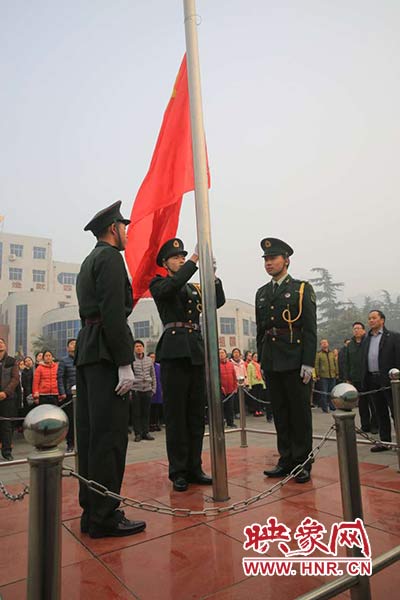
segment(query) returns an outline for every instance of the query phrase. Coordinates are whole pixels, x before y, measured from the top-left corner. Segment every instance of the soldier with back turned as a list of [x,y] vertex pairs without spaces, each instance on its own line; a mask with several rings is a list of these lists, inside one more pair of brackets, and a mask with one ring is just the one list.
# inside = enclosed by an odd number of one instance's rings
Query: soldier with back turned
[[[77,370],[77,396],[76,417],[79,454],[79,473],[84,477],[102,484],[111,491],[119,494],[124,473],[128,435],[129,402],[127,396],[134,380],[132,368],[133,354],[133,340],[127,319],[133,308],[132,290],[121,253],[126,247],[126,226],[130,221],[123,218],[120,212],[121,202],[116,202],[95,215],[84,229],[92,232],[98,240],[95,247],[82,264],[77,280],[77,294],[82,325],[77,341],[75,359]],[[122,511],[117,509],[120,501],[91,492],[84,483],[80,483],[79,501],[83,511],[81,518],[81,531],[94,538],[131,535],[144,530],[145,522],[128,520]]]

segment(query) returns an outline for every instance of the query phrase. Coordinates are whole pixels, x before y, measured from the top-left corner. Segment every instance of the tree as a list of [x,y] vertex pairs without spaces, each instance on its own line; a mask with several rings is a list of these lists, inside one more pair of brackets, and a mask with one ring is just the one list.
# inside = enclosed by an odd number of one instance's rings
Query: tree
[[337,320],[340,310],[344,308],[345,304],[337,299],[337,294],[343,287],[345,283],[339,282],[334,282],[332,276],[326,268],[314,268],[310,269],[314,272],[320,274],[316,277],[309,280],[316,288],[316,294],[318,310],[318,323],[321,330],[328,326],[332,322]]
[[32,342],[32,346],[35,354],[44,350],[44,349],[49,350],[56,356],[57,350],[57,340],[50,336],[38,335],[40,336],[33,337]]

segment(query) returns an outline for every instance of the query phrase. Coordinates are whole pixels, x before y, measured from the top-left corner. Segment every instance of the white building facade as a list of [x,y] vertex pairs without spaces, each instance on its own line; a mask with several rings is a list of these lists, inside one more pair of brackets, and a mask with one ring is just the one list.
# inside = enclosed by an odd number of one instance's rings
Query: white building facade
[[[33,344],[37,339],[52,340],[57,357],[64,356],[67,339],[77,336],[80,325],[75,286],[80,264],[52,260],[52,239],[40,238],[0,232],[0,335],[6,338],[9,354],[33,355],[34,351]],[[242,351],[256,349],[256,330],[254,312],[254,306],[241,300],[227,299],[226,304],[217,311],[219,338],[219,345],[229,352],[235,347],[239,347]],[[140,339],[145,343],[147,352],[153,351],[162,333],[162,326],[154,301],[150,298],[143,298],[136,306],[128,321],[135,339]]]

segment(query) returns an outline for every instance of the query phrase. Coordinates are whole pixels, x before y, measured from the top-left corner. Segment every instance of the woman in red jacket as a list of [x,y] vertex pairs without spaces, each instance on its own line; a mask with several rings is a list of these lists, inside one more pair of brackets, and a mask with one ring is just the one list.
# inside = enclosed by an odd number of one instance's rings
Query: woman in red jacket
[[59,394],[57,380],[58,363],[54,363],[54,357],[51,351],[47,350],[43,353],[43,363],[39,364],[38,365],[34,373],[32,390],[35,404],[49,404],[58,405],[59,401]]
[[[220,370],[221,392],[223,401],[229,396],[237,391],[237,380],[234,365],[228,359],[226,351],[223,349],[219,349],[220,363]],[[234,422],[234,400],[232,395],[230,398],[223,403],[224,415],[228,428],[237,428]]]

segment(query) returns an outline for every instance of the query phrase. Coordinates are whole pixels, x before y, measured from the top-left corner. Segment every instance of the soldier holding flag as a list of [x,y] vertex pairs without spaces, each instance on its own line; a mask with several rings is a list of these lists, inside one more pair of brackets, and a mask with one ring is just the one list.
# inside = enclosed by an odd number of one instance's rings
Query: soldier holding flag
[[[157,265],[166,269],[167,276],[158,275],[150,282],[150,290],[156,304],[164,329],[156,350],[156,360],[161,364],[161,379],[163,391],[166,429],[166,439],[169,464],[169,475],[175,491],[186,491],[189,483],[211,485],[213,480],[202,471],[201,461],[206,399],[204,345],[199,322],[202,305],[201,290],[199,285],[187,283],[197,270],[198,256],[197,246],[189,260],[185,261],[187,254],[180,239],[174,238],[164,243],[157,256]],[[215,277],[216,304],[218,308],[226,302],[221,280]]]

